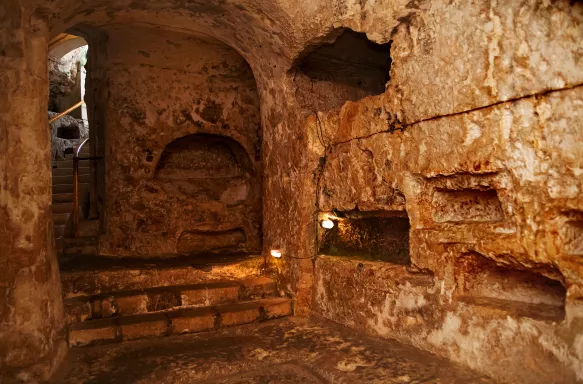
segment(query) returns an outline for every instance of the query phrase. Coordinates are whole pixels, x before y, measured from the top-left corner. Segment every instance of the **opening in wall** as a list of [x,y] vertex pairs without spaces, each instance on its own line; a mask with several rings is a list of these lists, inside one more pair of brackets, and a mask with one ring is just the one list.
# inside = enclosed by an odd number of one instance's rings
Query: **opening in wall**
[[256,247],[248,241],[252,227],[241,223],[260,219],[249,214],[259,211],[260,188],[255,171],[248,153],[236,140],[228,137],[210,134],[191,134],[174,140],[167,145],[161,155],[155,170],[155,185],[161,187],[165,193],[169,203],[176,206],[189,205],[197,208],[180,208],[185,212],[190,212],[190,218],[180,221],[181,229],[176,245],[176,252],[183,255],[195,255],[219,253],[230,254],[248,252]]
[[385,84],[389,81],[391,62],[390,52],[391,42],[383,44],[378,44],[369,40],[365,33],[358,33],[348,29],[340,29],[334,31],[326,37],[327,42],[307,48],[297,61],[294,80],[298,90],[296,95],[299,102],[302,106],[311,110],[330,110],[341,106],[347,101],[357,101],[367,96],[382,94],[385,90]]
[[[53,162],[63,160],[66,154],[70,153],[83,140],[89,136],[87,109],[84,103],[76,107],[84,98],[86,73],[85,66],[87,62],[88,45],[86,40],[79,36],[64,33],[49,42],[48,69],[49,87],[48,114],[49,120],[63,113],[67,113],[51,124],[51,145]],[[53,166],[58,165],[54,162]]]
[[241,145],[231,138],[208,134],[192,134],[175,140],[167,145],[162,154],[156,169],[156,178],[184,180],[189,179],[210,179],[239,177],[246,172],[251,172],[250,161],[246,152]]
[[495,261],[477,253],[473,252],[462,256],[456,262],[455,271],[458,299],[473,304],[501,309],[516,316],[540,319],[560,320],[564,318],[564,307],[566,296],[566,290],[562,282],[563,278],[561,273],[554,266],[542,265],[527,268],[507,257],[504,263]]
[[453,190],[437,189],[434,194],[432,203],[433,207],[433,219],[437,222],[470,223],[473,222],[494,222],[504,220],[504,214],[496,189],[483,189],[485,190],[471,189]]
[[[334,256],[344,256],[376,261],[381,261],[404,265],[410,264],[409,245],[409,219],[406,212],[359,212],[343,212],[332,215],[324,215],[324,217],[335,225],[322,224],[319,254]],[[327,226],[332,228],[324,228]]]

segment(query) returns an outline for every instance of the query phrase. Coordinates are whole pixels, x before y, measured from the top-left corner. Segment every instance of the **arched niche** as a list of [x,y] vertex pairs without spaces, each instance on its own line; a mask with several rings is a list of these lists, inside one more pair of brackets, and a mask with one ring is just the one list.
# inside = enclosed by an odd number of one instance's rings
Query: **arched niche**
[[210,134],[193,134],[174,140],[165,147],[156,168],[155,177],[159,179],[175,180],[200,179],[219,179],[243,177],[245,175],[251,175],[253,171],[249,157],[244,148],[236,141],[227,137]]
[[156,167],[155,178],[166,192],[179,198],[188,198],[199,201],[213,201],[221,203],[228,209],[259,198],[259,182],[249,156],[243,147],[235,140],[224,136],[209,134],[191,134],[175,140],[168,144],[165,148]]
[[[229,253],[246,251],[248,238],[254,238],[253,229],[242,224],[247,220],[252,221],[246,212],[261,212],[258,203],[260,199],[260,182],[257,178],[250,158],[245,150],[237,141],[224,136],[209,134],[191,134],[175,140],[166,146],[156,167],[155,178],[168,195],[185,204],[199,207],[195,209],[202,216],[203,227],[185,225],[179,235],[176,245],[176,251],[181,254],[196,254],[212,252]],[[236,220],[229,224],[230,219]],[[229,218],[226,222],[223,216]]]

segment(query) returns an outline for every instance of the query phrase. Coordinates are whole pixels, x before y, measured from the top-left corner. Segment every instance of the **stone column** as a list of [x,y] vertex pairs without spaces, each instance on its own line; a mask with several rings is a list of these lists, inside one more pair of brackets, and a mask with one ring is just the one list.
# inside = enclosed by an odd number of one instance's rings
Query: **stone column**
[[58,265],[54,241],[51,205],[51,180],[50,141],[47,117],[48,87],[47,62],[48,27],[44,18],[22,7],[19,0],[1,0],[0,5],[0,368],[0,378],[10,383],[19,379],[27,382],[48,377],[66,354],[66,345],[63,329],[63,308]]

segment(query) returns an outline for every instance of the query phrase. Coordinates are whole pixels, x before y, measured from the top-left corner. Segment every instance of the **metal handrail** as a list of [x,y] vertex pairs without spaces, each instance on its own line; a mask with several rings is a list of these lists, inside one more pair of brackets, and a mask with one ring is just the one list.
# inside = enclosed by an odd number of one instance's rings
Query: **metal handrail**
[[86,138],[74,149],[73,154],[73,198],[74,202],[73,213],[73,220],[74,238],[79,237],[79,173],[79,160],[99,160],[103,158],[100,156],[79,157],[80,152],[82,148],[87,142],[90,138]]
[[88,142],[89,138],[85,138],[74,150],[73,155],[73,198],[74,202],[73,213],[73,220],[74,238],[79,237],[79,181],[79,155],[80,151],[84,145]]
[[66,110],[60,113],[49,120],[49,128],[51,128],[50,125],[52,123],[66,115],[77,108],[84,104],[84,100],[82,100],[77,103]]

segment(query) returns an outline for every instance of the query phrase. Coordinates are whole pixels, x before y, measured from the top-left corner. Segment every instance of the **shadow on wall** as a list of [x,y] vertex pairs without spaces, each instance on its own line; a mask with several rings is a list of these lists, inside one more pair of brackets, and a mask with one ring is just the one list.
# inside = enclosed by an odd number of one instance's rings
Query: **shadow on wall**
[[[216,135],[204,134],[194,134],[172,141],[165,149],[156,168],[155,177],[169,195],[179,195],[190,198],[188,204],[199,204],[204,212],[204,205],[211,201],[218,201],[224,205],[225,209],[235,208],[244,204],[259,192],[253,188],[253,179],[256,173],[244,148],[233,139]],[[245,245],[247,237],[242,227],[223,229],[221,223],[216,221],[212,214],[204,220],[206,225],[202,228],[182,232],[178,238],[177,251],[182,254],[190,254],[214,252],[240,252]],[[241,217],[241,222],[246,218]]]
[[358,33],[348,29],[338,29],[329,34],[325,39],[325,43],[318,45],[312,45],[302,54],[293,67],[295,71],[294,81],[297,87],[296,97],[301,106],[310,110],[328,110],[340,107],[347,101],[356,101],[368,96],[382,94],[385,90],[385,85],[390,79],[391,58],[390,54],[391,42],[383,44],[378,44],[368,40],[365,33]]

